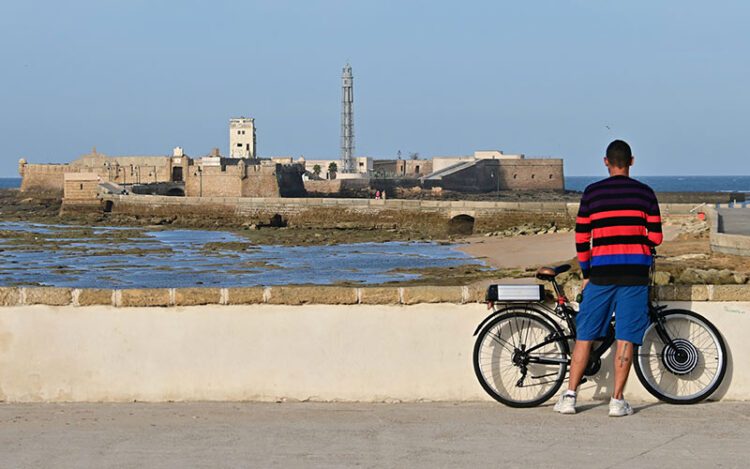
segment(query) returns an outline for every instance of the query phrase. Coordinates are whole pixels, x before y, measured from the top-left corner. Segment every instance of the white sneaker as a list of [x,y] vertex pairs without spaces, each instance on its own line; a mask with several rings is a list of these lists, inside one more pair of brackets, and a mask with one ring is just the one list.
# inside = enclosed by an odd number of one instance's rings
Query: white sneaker
[[557,403],[554,405],[553,410],[562,414],[576,414],[576,407],[575,409],[576,402],[576,396],[564,394],[560,396],[560,397]]
[[611,398],[609,405],[609,417],[620,417],[632,415],[635,412],[628,402],[623,399],[619,400]]

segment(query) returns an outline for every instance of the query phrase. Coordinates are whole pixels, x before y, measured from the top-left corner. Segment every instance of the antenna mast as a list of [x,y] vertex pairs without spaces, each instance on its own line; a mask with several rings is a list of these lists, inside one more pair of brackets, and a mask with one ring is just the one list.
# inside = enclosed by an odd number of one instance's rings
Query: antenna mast
[[341,173],[355,173],[354,156],[354,149],[353,100],[353,82],[352,67],[347,63],[343,69],[342,78],[342,102],[341,125]]

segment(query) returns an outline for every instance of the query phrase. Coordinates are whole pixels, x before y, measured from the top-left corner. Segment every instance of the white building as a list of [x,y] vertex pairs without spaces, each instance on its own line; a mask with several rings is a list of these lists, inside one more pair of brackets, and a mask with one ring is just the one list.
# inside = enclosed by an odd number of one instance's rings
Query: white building
[[254,118],[239,117],[230,119],[229,132],[229,158],[256,158],[256,129],[254,123]]
[[373,170],[373,159],[369,157],[353,157],[353,173],[347,174],[342,173],[342,163],[340,159],[320,160],[303,160],[306,172],[314,174],[316,165],[320,167],[320,172],[319,177],[323,179],[331,179],[331,175],[328,170],[331,163],[335,163],[337,168],[335,178],[358,178],[371,175]]

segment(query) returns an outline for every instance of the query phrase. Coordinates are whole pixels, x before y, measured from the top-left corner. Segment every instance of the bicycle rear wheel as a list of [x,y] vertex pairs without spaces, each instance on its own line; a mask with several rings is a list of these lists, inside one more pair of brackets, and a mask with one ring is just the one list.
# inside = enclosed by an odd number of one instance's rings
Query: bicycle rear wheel
[[536,315],[525,312],[510,312],[501,315],[487,324],[480,332],[475,343],[473,358],[475,373],[484,390],[497,401],[512,407],[532,407],[543,403],[557,392],[564,380],[567,369],[567,348],[564,341],[549,322]]
[[634,348],[636,373],[643,386],[654,396],[661,400],[675,404],[690,404],[698,402],[710,396],[720,385],[725,375],[727,364],[726,346],[719,332],[713,324],[699,314],[685,310],[671,310],[663,312],[663,316],[666,333],[672,340],[672,344],[665,344],[658,332],[658,323],[652,323],[644,334],[643,344]]

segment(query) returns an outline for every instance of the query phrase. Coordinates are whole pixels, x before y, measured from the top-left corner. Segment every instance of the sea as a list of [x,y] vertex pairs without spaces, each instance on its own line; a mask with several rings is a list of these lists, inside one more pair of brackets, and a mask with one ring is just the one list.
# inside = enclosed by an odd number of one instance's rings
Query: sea
[[0,189],[17,188],[19,188],[21,184],[21,178],[0,178]]
[[[633,176],[638,180],[647,184],[657,192],[717,192],[750,193],[750,176]],[[590,184],[605,177],[603,176],[570,176],[565,178],[566,190],[582,192]]]
[[[636,176],[637,179],[649,185],[657,192],[727,192],[750,193],[750,175],[746,176]],[[567,176],[565,180],[566,190],[582,192],[586,186],[602,178],[604,176]],[[0,189],[11,188],[20,188],[21,178],[0,178]]]

